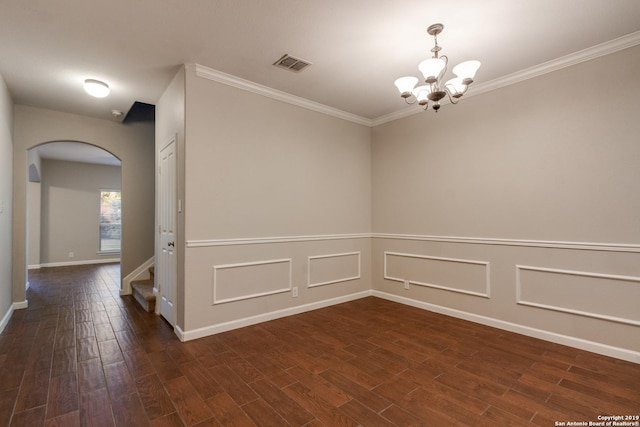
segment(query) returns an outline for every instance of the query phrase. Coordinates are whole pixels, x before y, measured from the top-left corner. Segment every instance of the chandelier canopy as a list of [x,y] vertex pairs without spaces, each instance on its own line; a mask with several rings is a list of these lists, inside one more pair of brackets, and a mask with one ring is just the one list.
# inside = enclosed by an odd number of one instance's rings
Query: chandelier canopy
[[440,102],[446,95],[454,105],[466,93],[468,86],[472,83],[476,73],[481,64],[478,60],[471,60],[463,62],[454,67],[452,71],[457,76],[442,84],[442,79],[447,70],[448,62],[448,57],[440,54],[442,48],[438,45],[437,36],[444,28],[443,24],[438,23],[427,27],[428,34],[433,36],[435,45],[431,50],[433,57],[423,61],[417,66],[423,75],[426,84],[417,86],[419,79],[413,76],[401,77],[394,82],[399,91],[402,98],[409,104],[417,103],[426,110],[430,106],[437,112],[440,107]]

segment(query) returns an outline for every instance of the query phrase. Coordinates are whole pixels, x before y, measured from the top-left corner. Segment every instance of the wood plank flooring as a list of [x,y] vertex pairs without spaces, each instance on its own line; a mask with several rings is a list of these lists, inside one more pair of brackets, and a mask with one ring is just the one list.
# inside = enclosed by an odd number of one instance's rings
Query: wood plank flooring
[[41,269],[29,272],[28,309],[16,311],[0,338],[0,425],[23,426],[306,426],[531,425],[554,426],[556,422],[597,421],[600,415],[638,415],[640,411],[640,365],[630,363],[514,334],[371,297],[181,344],[165,321],[138,308],[131,297],[118,296],[119,265],[98,265]]

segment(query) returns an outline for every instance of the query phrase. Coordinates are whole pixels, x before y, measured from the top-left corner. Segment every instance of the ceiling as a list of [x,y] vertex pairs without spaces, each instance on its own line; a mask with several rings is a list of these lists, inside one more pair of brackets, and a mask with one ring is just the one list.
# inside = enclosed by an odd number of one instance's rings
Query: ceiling
[[[453,64],[469,59],[478,59],[483,63],[476,77],[477,84],[495,81],[520,71],[632,33],[640,34],[640,1],[636,0],[371,0],[114,0],[107,2],[92,2],[84,0],[38,0],[20,1],[0,0],[0,71],[16,103],[113,120],[111,110],[128,111],[135,101],[155,104],[181,64],[195,63],[340,110],[371,121],[406,108],[392,82],[404,75],[418,75],[417,64],[431,55],[432,39],[425,30],[432,23],[441,22],[446,27],[437,40]],[[82,82],[87,78],[100,79],[108,83],[113,91],[109,97],[101,99],[91,98],[82,91]],[[312,65],[298,74],[271,65],[285,53],[310,61]]]

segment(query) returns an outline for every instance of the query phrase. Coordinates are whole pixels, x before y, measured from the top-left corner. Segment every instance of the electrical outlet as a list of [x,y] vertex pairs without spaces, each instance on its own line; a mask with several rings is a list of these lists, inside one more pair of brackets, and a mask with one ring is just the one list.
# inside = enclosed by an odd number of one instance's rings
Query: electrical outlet
[[298,287],[293,287],[292,290],[292,297],[298,297]]
[[404,289],[409,290],[409,288],[410,284],[408,280],[404,280]]
[[69,252],[68,256],[70,257],[68,258],[73,258],[74,256],[74,252]]

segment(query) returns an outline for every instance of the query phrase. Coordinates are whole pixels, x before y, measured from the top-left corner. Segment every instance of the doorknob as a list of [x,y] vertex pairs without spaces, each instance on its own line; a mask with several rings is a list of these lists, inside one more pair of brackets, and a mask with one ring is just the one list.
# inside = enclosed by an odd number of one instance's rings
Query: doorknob
[[169,242],[167,245],[167,246],[174,247],[175,245],[175,243],[173,242]]

